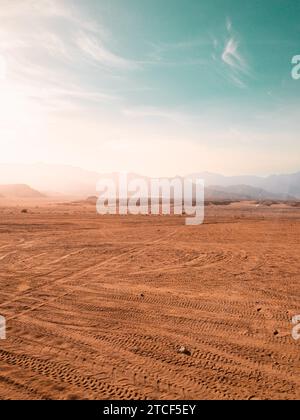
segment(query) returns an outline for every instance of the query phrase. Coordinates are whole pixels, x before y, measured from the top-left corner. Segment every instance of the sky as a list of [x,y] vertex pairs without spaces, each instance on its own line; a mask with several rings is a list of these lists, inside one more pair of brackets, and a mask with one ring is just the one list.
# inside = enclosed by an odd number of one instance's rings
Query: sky
[[275,173],[292,173],[300,170],[300,81],[292,78],[292,58],[300,53],[300,2],[296,0],[253,0],[249,2],[232,0],[0,0],[0,163],[34,163],[39,162],[68,164],[100,172],[131,171],[153,176],[172,176],[205,171],[221,173],[227,175],[248,174],[265,175]]

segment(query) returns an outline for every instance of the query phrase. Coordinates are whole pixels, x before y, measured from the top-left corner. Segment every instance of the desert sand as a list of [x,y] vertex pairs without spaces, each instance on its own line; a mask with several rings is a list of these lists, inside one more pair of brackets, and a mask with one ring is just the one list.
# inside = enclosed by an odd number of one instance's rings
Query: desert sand
[[250,203],[207,207],[205,225],[193,227],[184,226],[184,217],[160,216],[97,216],[93,206],[78,204],[49,204],[28,207],[28,213],[21,213],[22,207],[8,206],[0,208],[0,314],[7,318],[7,340],[0,340],[0,399],[296,399],[300,397],[300,342],[292,339],[292,316],[300,314],[300,209],[287,206],[276,207],[256,206]]

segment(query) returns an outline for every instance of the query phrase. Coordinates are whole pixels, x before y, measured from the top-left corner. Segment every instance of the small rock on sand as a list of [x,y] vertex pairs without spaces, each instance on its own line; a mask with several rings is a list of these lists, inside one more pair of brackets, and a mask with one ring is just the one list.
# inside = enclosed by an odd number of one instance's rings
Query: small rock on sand
[[190,356],[191,355],[191,351],[186,347],[185,346],[181,346],[178,350],[178,353],[183,354]]

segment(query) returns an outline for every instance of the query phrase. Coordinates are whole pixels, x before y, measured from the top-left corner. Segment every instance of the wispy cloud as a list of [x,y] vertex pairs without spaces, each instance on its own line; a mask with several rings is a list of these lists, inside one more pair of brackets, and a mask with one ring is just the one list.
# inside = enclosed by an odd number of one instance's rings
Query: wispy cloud
[[227,16],[226,23],[226,27],[228,32],[231,32],[232,28],[232,22],[230,18],[228,17]]
[[137,108],[131,108],[123,109],[123,114],[128,117],[133,118],[151,118],[168,120],[179,123],[185,122],[190,119],[189,115],[182,112],[170,109],[166,109],[158,107],[141,107]]
[[240,54],[238,48],[239,48],[239,44],[237,40],[233,38],[230,38],[227,42],[223,52],[222,55],[222,59],[224,63],[225,63],[234,70],[237,71],[242,72],[246,72],[248,71],[248,67],[246,62],[242,56]]
[[237,38],[233,31],[233,26],[231,21],[228,17],[226,21],[227,38],[224,49],[221,54],[221,60],[226,66],[228,70],[228,78],[237,86],[241,88],[246,87],[245,76],[251,76],[250,68],[246,60],[242,55],[240,51],[240,43]]
[[[57,102],[57,109],[61,112],[63,103],[79,107],[82,99],[82,106],[88,101],[104,103],[117,100],[121,98],[110,90],[104,82],[111,72],[101,73],[92,81],[85,76],[91,72],[95,72],[95,64],[112,71],[125,73],[140,68],[138,64],[115,53],[111,48],[112,40],[99,20],[94,20],[74,2],[57,0],[29,0],[25,2],[21,0],[1,0],[0,19],[0,48],[1,66],[7,68],[7,75],[6,86],[13,86],[13,90],[18,92],[19,96],[25,97],[31,101],[38,101],[40,105],[48,110],[54,110]],[[0,71],[3,79],[4,71]]]
[[208,60],[203,53],[200,57],[200,53],[208,46],[212,46],[213,42],[210,38],[200,37],[172,42],[150,43],[150,51],[147,55],[148,58],[142,63],[146,64],[164,66],[172,66],[177,67],[199,65],[207,63]]
[[34,19],[47,19],[59,18],[69,22],[76,24],[81,28],[96,32],[100,29],[98,24],[87,16],[83,19],[79,10],[72,2],[68,1],[63,2],[62,0],[28,0],[24,1],[20,0],[1,0],[0,19],[4,18],[8,21],[22,19],[23,21],[27,19],[33,20]]
[[94,60],[98,63],[102,65],[107,67],[116,68],[122,70],[131,70],[139,68],[139,65],[135,62],[124,58],[114,53],[105,47],[101,41],[96,39],[94,36],[88,35],[85,33],[81,32],[77,38],[76,43],[83,53]]

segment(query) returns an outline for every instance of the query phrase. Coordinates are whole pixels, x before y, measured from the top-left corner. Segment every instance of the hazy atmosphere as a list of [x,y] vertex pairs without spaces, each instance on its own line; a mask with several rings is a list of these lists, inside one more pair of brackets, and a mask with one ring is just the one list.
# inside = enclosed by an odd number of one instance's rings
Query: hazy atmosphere
[[147,175],[170,176],[198,171],[211,171],[227,175],[289,173],[299,171],[300,133],[299,103],[300,81],[291,79],[292,57],[299,53],[299,20],[300,2],[289,0],[274,0],[244,2],[216,0],[169,0],[161,1],[132,0],[88,1],[64,0],[0,0],[0,163],[37,163],[68,164],[99,172],[122,171],[134,171]]
[[[190,415],[201,419],[202,400],[300,400],[300,0],[0,0],[0,400],[97,400],[97,405],[84,405],[83,419],[121,416],[134,419],[158,415]],[[80,404],[69,404],[69,417],[79,417]],[[29,407],[22,417],[42,416],[40,410]]]

